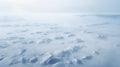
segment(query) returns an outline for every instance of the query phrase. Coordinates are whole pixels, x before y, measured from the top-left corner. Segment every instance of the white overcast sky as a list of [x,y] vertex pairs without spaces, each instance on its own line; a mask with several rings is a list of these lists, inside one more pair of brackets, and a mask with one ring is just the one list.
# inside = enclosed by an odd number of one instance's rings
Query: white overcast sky
[[1,13],[10,12],[8,13],[13,12],[13,13],[16,12],[36,12],[34,13],[38,12],[43,13],[41,12],[60,13],[120,13],[120,0],[0,0],[0,11]]

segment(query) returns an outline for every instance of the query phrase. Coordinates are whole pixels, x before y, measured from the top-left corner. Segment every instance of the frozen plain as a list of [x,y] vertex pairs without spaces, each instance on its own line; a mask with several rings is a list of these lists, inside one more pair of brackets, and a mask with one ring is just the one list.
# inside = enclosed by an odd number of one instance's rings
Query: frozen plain
[[0,67],[120,67],[120,63],[119,65],[120,59],[120,30],[119,32],[120,26],[120,15],[73,15],[67,16],[69,15],[64,15],[59,16],[55,15],[53,16],[49,15],[49,16],[11,16],[0,16],[0,63]]

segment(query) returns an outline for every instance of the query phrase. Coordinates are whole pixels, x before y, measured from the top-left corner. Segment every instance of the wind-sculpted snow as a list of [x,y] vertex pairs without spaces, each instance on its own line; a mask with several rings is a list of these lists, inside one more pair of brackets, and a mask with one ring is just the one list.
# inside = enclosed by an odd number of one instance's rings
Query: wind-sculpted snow
[[[17,23],[17,22],[12,24],[8,23],[0,23],[0,67],[104,67],[109,66],[114,67],[118,67],[120,66],[119,61],[120,52],[119,54],[120,40],[120,34],[119,30],[120,26],[118,19],[110,19],[108,15],[104,17],[108,17],[103,19],[104,16],[99,16],[101,17],[95,16],[75,16],[71,17],[55,17],[58,19],[54,20],[47,17],[45,22],[49,23],[40,23],[45,21],[40,21],[36,22],[31,22],[28,24],[27,22],[21,23]],[[48,22],[52,20],[53,23]],[[114,16],[118,18],[120,17],[116,16]],[[54,23],[57,22],[59,23]]]
[[2,43],[0,44],[0,48],[5,48],[9,47],[9,44],[5,43],[6,44]]

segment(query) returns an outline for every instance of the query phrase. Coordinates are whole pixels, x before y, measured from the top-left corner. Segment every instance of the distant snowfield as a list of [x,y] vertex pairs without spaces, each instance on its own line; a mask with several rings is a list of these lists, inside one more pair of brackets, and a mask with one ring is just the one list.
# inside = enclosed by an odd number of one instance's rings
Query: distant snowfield
[[55,16],[57,15],[52,16],[50,15],[48,16],[23,16],[25,17],[19,16],[0,16],[0,67],[120,67],[120,63],[119,65],[120,59],[120,30],[119,32],[120,26],[120,15],[68,15],[63,15]]

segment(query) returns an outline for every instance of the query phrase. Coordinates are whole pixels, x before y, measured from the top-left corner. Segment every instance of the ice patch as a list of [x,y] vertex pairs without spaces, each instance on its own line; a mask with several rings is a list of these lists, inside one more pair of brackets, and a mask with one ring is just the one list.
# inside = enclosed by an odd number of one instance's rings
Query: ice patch
[[40,44],[48,44],[52,42],[52,39],[48,38],[44,38],[46,39],[41,39],[43,40],[38,43]]
[[99,34],[97,37],[100,39],[107,39],[107,36],[103,34]]
[[64,32],[64,34],[70,34],[72,32]]
[[0,43],[0,48],[5,48],[9,47],[9,44],[4,43]]
[[36,34],[42,34],[44,32],[36,32]]
[[22,59],[22,63],[25,64],[29,61],[27,59],[23,57]]
[[61,59],[56,57],[52,55],[50,55],[46,57],[42,60],[42,64],[45,65],[52,65],[57,63],[61,61]]
[[71,35],[68,35],[68,37],[75,37],[77,35],[73,34],[69,34]]
[[65,38],[61,36],[58,37],[55,37],[55,40],[63,40]]
[[26,49],[22,49],[20,53],[20,55],[23,55],[27,50]]
[[31,63],[35,63],[39,60],[38,59],[37,57],[34,57],[30,58],[30,60]]
[[1,61],[5,58],[4,55],[0,55],[0,61]]
[[94,57],[91,55],[87,55],[89,56],[84,56],[80,59],[85,60],[90,60]]
[[97,51],[93,51],[92,53],[97,55],[101,54]]
[[83,62],[79,59],[75,59],[77,58],[73,59],[70,61],[70,64],[83,64]]
[[76,39],[75,41],[76,43],[80,43],[85,42],[81,39]]

